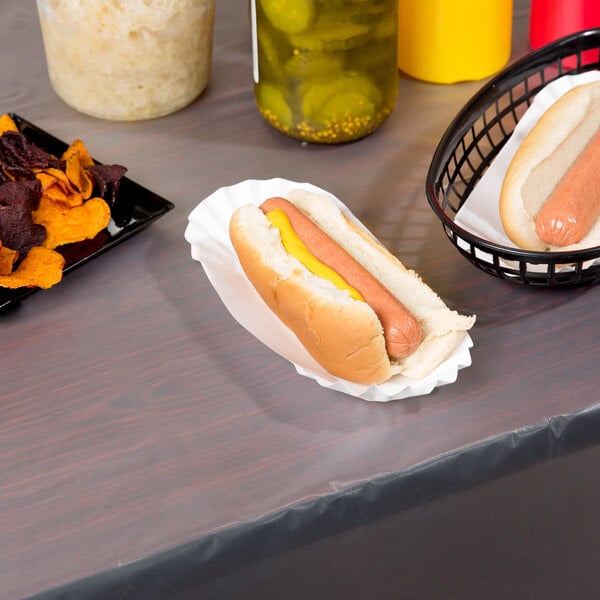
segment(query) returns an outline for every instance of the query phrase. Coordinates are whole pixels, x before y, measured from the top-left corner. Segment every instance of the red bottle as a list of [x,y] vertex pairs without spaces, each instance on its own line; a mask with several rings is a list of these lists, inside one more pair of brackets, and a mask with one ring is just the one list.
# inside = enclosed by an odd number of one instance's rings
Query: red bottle
[[535,49],[566,35],[591,28],[600,27],[600,1],[596,0],[531,0],[531,11],[529,36],[530,46]]

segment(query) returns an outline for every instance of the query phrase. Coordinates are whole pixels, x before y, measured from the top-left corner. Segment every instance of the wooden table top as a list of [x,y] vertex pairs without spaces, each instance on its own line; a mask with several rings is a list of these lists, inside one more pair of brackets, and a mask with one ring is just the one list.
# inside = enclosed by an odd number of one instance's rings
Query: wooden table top
[[[327,147],[301,145],[270,128],[255,110],[252,87],[250,30],[247,11],[233,3],[217,3],[213,65],[209,89],[190,107],[161,119],[130,123],[103,121],[79,114],[62,103],[50,88],[34,1],[5,0],[0,25],[0,111],[14,111],[65,141],[80,137],[99,161],[126,164],[130,178],[173,202],[176,208],[136,236],[71,273],[54,289],[37,293],[0,317],[0,582],[2,598],[23,597],[136,560],[294,505],[391,473],[399,473],[470,446],[594,406],[598,401],[600,371],[597,366],[600,307],[600,289],[536,290],[492,278],[465,261],[446,238],[424,195],[425,177],[436,145],[453,117],[484,82],[432,85],[401,76],[398,104],[390,119],[374,134],[358,143]],[[473,332],[472,366],[460,372],[457,382],[425,396],[383,404],[370,403],[320,387],[252,337],[229,315],[183,237],[189,212],[214,190],[246,179],[276,177],[312,182],[341,198],[405,264],[415,269],[453,307],[479,317]],[[528,2],[516,1],[512,61],[527,52]]]

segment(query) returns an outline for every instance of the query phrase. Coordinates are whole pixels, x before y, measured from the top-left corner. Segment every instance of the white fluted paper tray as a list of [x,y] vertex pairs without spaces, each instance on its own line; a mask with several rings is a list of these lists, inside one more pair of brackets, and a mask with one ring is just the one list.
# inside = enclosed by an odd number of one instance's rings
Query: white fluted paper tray
[[238,207],[248,203],[259,205],[268,198],[274,196],[285,196],[295,188],[329,195],[349,217],[358,222],[342,202],[324,190],[308,183],[300,183],[277,178],[266,180],[246,180],[232,186],[220,188],[205,199],[190,213],[184,238],[190,243],[192,258],[201,263],[208,278],[231,315],[245,328],[268,347],[291,362],[299,374],[314,379],[319,385],[370,401],[389,401],[427,394],[437,387],[455,382],[459,370],[471,364],[470,348],[473,344],[470,336],[466,332],[461,342],[449,358],[437,367],[428,377],[418,380],[397,376],[380,385],[359,385],[334,377],[324,370],[307,352],[292,332],[284,326],[264,303],[243,272],[231,243],[228,230],[231,215]]

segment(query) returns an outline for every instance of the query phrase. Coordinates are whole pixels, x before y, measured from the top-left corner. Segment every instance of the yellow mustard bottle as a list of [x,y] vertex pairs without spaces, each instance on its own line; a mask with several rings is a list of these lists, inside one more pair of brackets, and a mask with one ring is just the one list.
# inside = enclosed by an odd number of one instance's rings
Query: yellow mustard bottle
[[398,66],[401,71],[415,78],[434,83],[455,83],[461,81],[476,81],[489,76],[500,70],[508,61],[511,53],[513,0],[399,0]]
[[369,135],[392,113],[396,102],[398,90],[397,58],[398,0],[251,0],[251,11],[253,31],[254,85],[256,104],[261,114],[274,128],[291,137],[305,142],[332,144],[353,141]]

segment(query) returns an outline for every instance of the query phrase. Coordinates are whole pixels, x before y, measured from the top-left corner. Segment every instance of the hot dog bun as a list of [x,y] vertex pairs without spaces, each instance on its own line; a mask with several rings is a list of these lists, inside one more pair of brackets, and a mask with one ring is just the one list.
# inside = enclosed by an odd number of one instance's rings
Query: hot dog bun
[[[515,153],[506,173],[500,193],[500,215],[503,226],[509,238],[518,246],[524,249],[539,251],[552,250],[572,250],[593,247],[600,244],[600,219],[596,219],[588,233],[578,242],[565,245],[555,245],[541,240],[536,233],[535,222],[537,215],[565,175],[573,166],[579,156],[600,128],[600,81],[576,86],[564,94],[543,114],[529,132]],[[595,186],[600,203],[600,182],[587,182],[585,186]]]
[[353,300],[348,293],[310,272],[284,249],[278,232],[259,208],[250,204],[238,208],[232,216],[229,228],[230,236],[244,272],[270,309],[295,335],[315,360],[334,376],[356,383],[367,384],[382,383],[396,373],[417,379],[424,377],[448,357],[474,322],[476,317],[465,317],[449,309],[415,272],[407,269],[378,242],[344,215],[332,199],[325,195],[296,190],[286,197],[315,221],[352,256],[378,278],[407,308],[420,322],[423,334],[423,341],[410,356],[392,362],[388,356],[381,323],[372,308],[365,302]]

